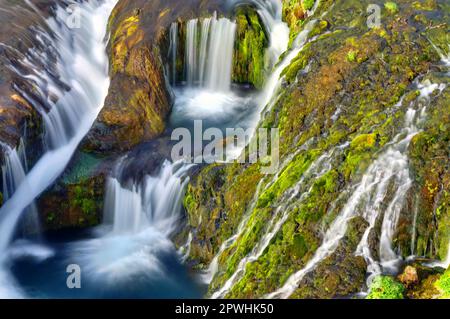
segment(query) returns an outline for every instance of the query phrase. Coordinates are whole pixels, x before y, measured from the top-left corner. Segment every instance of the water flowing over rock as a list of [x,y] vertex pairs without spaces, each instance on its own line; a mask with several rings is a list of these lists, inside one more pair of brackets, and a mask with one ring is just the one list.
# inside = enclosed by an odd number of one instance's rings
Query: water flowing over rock
[[[0,5],[0,17],[14,22],[1,27],[0,38],[0,297],[93,298],[447,298],[450,294],[450,135],[450,45],[448,41],[448,5],[444,0],[422,1],[397,0],[375,4],[368,0],[104,0],[84,1],[20,0]],[[67,264],[81,266],[83,277],[82,289],[64,289]],[[74,28],[67,24],[73,3],[80,11],[80,26]],[[267,172],[268,153],[278,154],[275,169]],[[277,129],[269,143],[259,134]],[[213,155],[207,151],[222,146],[226,152]],[[229,128],[245,131],[246,138],[240,142],[239,134]],[[175,152],[183,144],[182,154]]]

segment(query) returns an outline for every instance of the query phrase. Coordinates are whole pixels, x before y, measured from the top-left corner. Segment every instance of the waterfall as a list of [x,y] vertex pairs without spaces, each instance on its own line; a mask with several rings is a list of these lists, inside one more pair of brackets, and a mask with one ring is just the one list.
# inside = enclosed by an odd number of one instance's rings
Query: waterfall
[[[19,186],[25,179],[28,168],[26,156],[25,145],[21,138],[18,149],[11,149],[7,144],[1,144],[1,145],[5,151],[4,162],[1,168],[2,174],[2,187],[3,201],[9,200]],[[33,201],[25,210],[25,216],[24,225],[27,230],[37,233],[39,233],[39,223],[37,207]]]
[[[126,280],[131,276],[162,276],[164,267],[157,257],[159,253],[174,249],[169,237],[177,226],[177,222],[180,218],[181,207],[185,189],[189,179],[186,175],[191,166],[181,162],[171,163],[167,161],[161,166],[158,176],[146,176],[140,184],[132,180],[128,182],[120,182],[116,177],[110,177],[107,184],[106,195],[104,201],[104,228],[108,230],[100,237],[75,243],[72,248],[73,258],[82,266],[84,271],[91,279],[113,284],[121,280]],[[120,165],[118,169],[120,175]]]
[[132,183],[128,188],[123,186],[116,178],[109,178],[106,189],[104,214],[105,222],[112,225],[113,229],[113,233],[133,233],[138,232],[151,226],[157,228],[162,232],[168,235],[172,232],[174,223],[179,217],[180,208],[184,189],[189,179],[183,177],[191,166],[179,162],[172,164],[166,161],[161,167],[159,175],[155,177],[150,176],[146,176],[141,184],[136,184]]
[[176,58],[177,60],[178,40],[178,24],[175,22],[171,24],[170,31],[170,41],[169,54],[170,54],[169,58],[171,59],[172,67],[171,78],[172,86],[175,86],[177,78],[177,63]]
[[[32,70],[32,74],[24,74],[10,65],[16,72],[31,84],[39,96],[39,102],[26,92],[16,87],[17,91],[41,113],[45,129],[45,143],[48,149],[28,173],[13,194],[0,210],[0,261],[4,261],[4,253],[10,242],[20,216],[39,194],[47,188],[63,171],[79,143],[91,126],[102,106],[109,86],[108,65],[105,37],[108,17],[117,0],[83,2],[79,7],[81,15],[80,28],[69,28],[66,24],[70,16],[63,6],[58,6],[54,16],[44,21],[54,35],[47,35],[43,30],[36,30],[36,39],[50,52],[56,52],[56,66],[51,61],[49,53],[30,49],[21,62],[28,69]],[[51,72],[58,71],[59,81]],[[35,64],[44,66],[43,70],[35,68]],[[42,100],[46,105],[42,105]]]
[[[289,41],[289,27],[282,20],[282,1],[272,0],[229,0],[232,5],[236,6],[242,3],[248,3],[255,7],[269,35],[270,41],[269,47],[267,51],[271,67],[278,61],[279,56],[287,50]],[[318,4],[319,0],[315,2]]]
[[[360,214],[369,222],[369,226],[366,230],[361,241],[358,246],[357,253],[363,255],[369,265],[368,272],[374,274],[379,274],[382,270],[382,266],[392,270],[399,258],[392,248],[392,237],[397,225],[399,214],[402,208],[407,191],[411,184],[408,165],[407,148],[411,140],[419,131],[418,126],[423,120],[426,115],[426,105],[419,105],[419,110],[414,110],[413,105],[407,110],[405,117],[405,124],[403,130],[386,146],[386,150],[372,163],[365,173],[360,182],[339,214],[330,226],[325,235],[321,245],[316,251],[314,255],[302,269],[291,275],[282,287],[267,296],[269,298],[287,298],[294,292],[305,275],[311,271],[322,261],[333,253],[346,232],[348,220]],[[382,208],[381,204],[386,197],[389,183],[396,183],[396,191],[384,213],[382,231],[379,250],[381,265],[375,261],[371,255],[368,240],[369,233],[373,228]],[[436,89],[444,89],[439,84],[432,84],[427,81],[424,85],[420,85],[420,98],[426,98]]]
[[197,19],[188,20],[186,27],[185,68],[187,85],[191,87],[195,85],[214,91],[229,91],[231,79],[234,43],[236,28],[236,24],[228,19],[215,17],[203,19],[201,22]]
[[188,86],[193,86],[196,79],[196,74],[198,70],[197,65],[198,64],[197,57],[197,50],[198,28],[198,19],[194,19],[187,22],[186,29],[186,49],[185,56],[186,78]]

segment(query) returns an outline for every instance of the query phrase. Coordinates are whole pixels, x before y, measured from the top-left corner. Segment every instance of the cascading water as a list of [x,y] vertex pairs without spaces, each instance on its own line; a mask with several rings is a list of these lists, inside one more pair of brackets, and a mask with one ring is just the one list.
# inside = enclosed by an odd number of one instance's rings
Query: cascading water
[[312,182],[327,173],[331,168],[331,159],[348,146],[348,142],[330,151],[325,153],[314,161],[296,184],[285,192],[282,196],[280,203],[275,212],[273,217],[270,221],[266,231],[250,253],[240,261],[234,273],[221,288],[212,295],[212,298],[224,298],[233,286],[242,278],[245,273],[247,264],[256,261],[264,252],[274,237],[283,225],[289,216],[289,213],[295,205],[297,205],[306,199],[312,188]]
[[178,43],[178,24],[174,22],[174,23],[171,24],[170,31],[170,40],[169,57],[171,61],[171,82],[172,86],[176,86],[177,75],[176,77],[177,72],[176,61],[177,57]]
[[[28,168],[26,156],[25,146],[21,138],[19,146],[17,149],[12,149],[6,145],[2,145],[3,149],[5,150],[4,163],[1,168],[2,174],[2,187],[3,201],[8,201],[18,187],[24,180],[28,171]],[[39,233],[39,224],[37,210],[34,200],[26,209],[25,220],[25,226],[29,232]]]
[[[357,254],[362,254],[368,263],[368,273],[379,274],[385,266],[390,271],[400,259],[392,248],[392,237],[397,225],[399,214],[403,206],[404,199],[411,184],[408,165],[407,148],[411,140],[419,131],[418,126],[423,120],[426,113],[426,106],[422,105],[418,110],[411,108],[406,112],[404,129],[386,146],[386,150],[373,162],[352,194],[344,207],[328,229],[321,245],[316,251],[314,255],[302,269],[290,276],[284,285],[276,291],[266,296],[270,298],[288,298],[297,288],[304,276],[315,268],[318,264],[335,251],[340,241],[346,233],[348,221],[354,216],[361,215],[368,221],[369,225],[357,249]],[[368,235],[375,225],[378,215],[382,209],[381,205],[387,194],[389,183],[395,183],[396,191],[384,213],[382,232],[379,249],[380,255],[380,265],[372,258],[368,242]],[[420,97],[426,99],[436,89],[443,90],[442,85],[427,83],[418,87],[421,93]]]
[[[107,183],[104,210],[104,224],[99,228],[100,237],[74,243],[69,250],[71,254],[70,260],[75,261],[81,266],[90,283],[100,283],[105,286],[112,286],[117,287],[133,278],[143,278],[147,280],[163,279],[171,280],[161,256],[174,251],[174,247],[169,237],[175,229],[180,216],[181,206],[185,187],[189,180],[185,173],[192,167],[181,162],[172,164],[167,161],[162,165],[158,176],[145,176],[141,184],[131,181],[121,183],[116,177],[110,177]],[[120,165],[117,171],[120,176]]]
[[[48,187],[63,171],[80,141],[88,131],[101,108],[109,86],[108,65],[105,40],[107,20],[117,0],[84,2],[79,5],[80,19],[79,28],[71,28],[66,24],[70,14],[63,5],[56,7],[55,16],[44,21],[53,34],[49,35],[41,30],[36,30],[36,40],[51,52],[57,52],[55,66],[47,52],[39,52],[35,49],[30,49],[21,62],[26,70],[32,70],[30,74],[24,74],[11,66],[14,70],[34,87],[39,96],[39,102],[26,92],[16,87],[20,94],[39,111],[43,119],[45,130],[45,144],[48,149],[24,178],[13,194],[0,210],[0,263],[3,267],[6,257],[6,251],[16,228],[18,220],[38,195]],[[57,69],[59,82],[55,81],[50,70]],[[34,65],[42,65],[44,69],[39,69]],[[33,10],[39,11],[33,6]]]
[[[187,85],[191,87],[197,84],[209,90],[216,91],[228,91],[230,87],[234,44],[236,24],[225,17],[217,19],[215,15],[214,17],[204,19],[200,22],[196,19],[188,21],[186,27],[186,41],[185,64]],[[198,27],[201,23],[201,28]]]

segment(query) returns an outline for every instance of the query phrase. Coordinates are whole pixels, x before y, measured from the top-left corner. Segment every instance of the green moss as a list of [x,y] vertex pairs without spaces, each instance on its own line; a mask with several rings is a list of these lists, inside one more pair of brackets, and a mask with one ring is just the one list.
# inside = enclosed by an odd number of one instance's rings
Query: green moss
[[75,186],[73,191],[74,197],[72,200],[72,204],[80,208],[83,213],[88,215],[94,212],[97,206],[96,201],[92,198],[93,194],[93,191],[86,188],[80,185],[76,185],[78,186]]
[[370,287],[370,291],[366,298],[367,299],[404,299],[404,289],[403,285],[395,281],[392,277],[386,276],[377,276],[373,281]]
[[353,62],[356,61],[356,56],[357,58],[358,51],[352,50],[350,50],[347,54],[347,59],[349,62]]
[[394,14],[398,12],[398,7],[396,3],[394,2],[388,1],[390,2],[386,2],[384,5],[385,8],[389,13]]
[[56,216],[56,214],[52,212],[48,213],[47,216],[46,221],[49,223],[53,222],[55,220]]
[[450,299],[450,267],[434,284],[441,294],[440,298],[446,299]]
[[302,3],[302,7],[304,11],[312,9],[314,5],[315,1],[316,0],[302,0],[301,3]]
[[262,88],[266,77],[265,55],[269,42],[262,23],[257,13],[252,9],[248,7],[241,7],[237,10],[236,17],[236,22],[237,26],[236,37],[233,61],[233,66],[232,81],[238,83],[248,83],[252,84],[257,88]]

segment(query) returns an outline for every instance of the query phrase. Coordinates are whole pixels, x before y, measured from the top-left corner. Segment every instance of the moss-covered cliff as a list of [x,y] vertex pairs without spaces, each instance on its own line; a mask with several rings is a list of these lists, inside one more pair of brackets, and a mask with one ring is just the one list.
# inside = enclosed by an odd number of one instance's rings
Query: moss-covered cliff
[[[445,37],[448,29],[447,3],[440,1],[410,2],[397,0],[395,9],[381,1],[377,2],[381,9],[381,26],[368,28],[366,10],[371,1],[321,1],[311,18],[304,14],[314,6],[300,1],[284,1],[284,16],[291,28],[292,40],[308,21],[318,19],[309,36],[310,40],[285,70],[281,94],[259,125],[265,127],[278,127],[280,131],[280,152],[282,165],[275,176],[261,174],[258,165],[217,165],[204,168],[189,185],[185,201],[188,217],[186,234],[190,231],[193,235],[190,259],[201,267],[208,265],[223,243],[235,233],[235,239],[218,255],[218,270],[208,288],[211,294],[219,290],[228,281],[233,283],[224,296],[236,298],[260,297],[281,287],[292,274],[306,266],[324,239],[324,233],[340,212],[371,163],[385,151],[404,125],[407,107],[420,107],[416,84],[430,79],[430,83],[449,83],[441,58],[431,43],[443,43],[438,47],[448,54]],[[393,244],[404,257],[414,253],[432,258],[445,258],[448,250],[448,180],[449,150],[447,109],[449,88],[432,92],[427,102],[426,115],[421,131],[413,139],[406,153],[409,157],[413,181],[402,210]],[[346,233],[332,254],[320,261],[300,282],[291,297],[336,297],[359,292],[364,287],[366,267],[364,259],[353,255],[368,222],[359,220],[356,233],[349,224]],[[379,219],[370,233],[369,244],[376,248],[381,225]],[[386,192],[384,200],[386,206],[392,199],[392,194]],[[418,207],[416,229],[414,225],[414,204]],[[364,210],[353,213],[364,217]],[[416,250],[411,252],[411,241]]]

